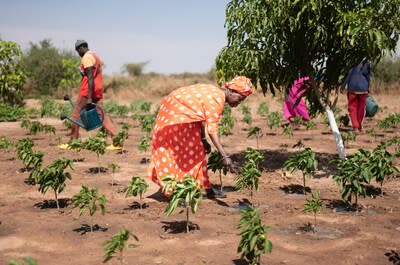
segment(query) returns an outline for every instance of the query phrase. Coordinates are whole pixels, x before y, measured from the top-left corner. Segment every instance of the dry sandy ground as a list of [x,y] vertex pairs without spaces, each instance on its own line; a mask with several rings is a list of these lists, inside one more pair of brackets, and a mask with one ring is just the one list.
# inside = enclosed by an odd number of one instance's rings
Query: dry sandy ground
[[[140,161],[149,155],[137,152],[137,145],[141,136],[140,128],[135,125],[130,131],[125,147],[126,153],[108,152],[98,160],[94,154],[84,151],[79,154],[73,151],[57,149],[54,138],[44,135],[33,136],[35,149],[45,152],[44,165],[62,156],[72,159],[85,158],[84,162],[75,162],[72,177],[60,197],[66,201],[79,191],[82,185],[98,188],[108,199],[105,216],[95,213],[93,221],[100,228],[93,233],[85,231],[85,226],[93,222],[86,214],[78,218],[78,210],[66,205],[60,213],[52,206],[53,194],[41,195],[35,186],[25,184],[24,180],[29,173],[19,171],[23,164],[16,157],[14,150],[0,152],[0,264],[6,264],[9,259],[30,256],[36,259],[39,265],[95,265],[102,263],[103,243],[122,228],[128,229],[139,237],[138,247],[125,252],[125,264],[149,265],[154,264],[184,264],[191,265],[212,264],[216,265],[245,264],[236,252],[239,241],[237,225],[239,220],[238,203],[250,199],[249,192],[234,191],[234,175],[229,174],[222,180],[229,196],[225,199],[202,201],[197,214],[191,216],[192,222],[198,225],[198,229],[185,234],[181,229],[186,215],[177,213],[169,217],[163,214],[168,202],[156,194],[158,187],[152,183],[144,198],[147,208],[135,209],[136,198],[127,198],[120,192],[134,174],[145,177],[148,165]],[[259,206],[263,223],[274,229],[268,235],[273,244],[273,253],[262,256],[262,264],[299,264],[318,265],[323,264],[356,265],[400,264],[390,260],[386,253],[392,253],[394,260],[400,251],[400,177],[386,182],[383,187],[384,196],[376,195],[372,188],[368,197],[360,199],[362,209],[360,213],[339,211],[342,206],[338,188],[332,179],[333,167],[327,163],[337,155],[333,137],[321,119],[317,119],[317,128],[308,131],[303,127],[295,131],[292,137],[283,136],[281,130],[272,131],[267,128],[265,119],[255,115],[257,104],[262,100],[268,102],[271,110],[280,110],[280,104],[277,99],[252,97],[249,101],[253,111],[254,125],[261,127],[265,134],[260,141],[260,148],[265,154],[259,192],[255,194],[254,200]],[[291,147],[299,140],[313,149],[317,154],[321,167],[312,180],[306,182],[311,190],[320,190],[325,209],[317,217],[317,233],[305,232],[300,228],[313,221],[313,216],[301,213],[306,196],[294,192],[303,182],[300,174],[283,176],[281,169],[284,161],[297,150]],[[248,146],[256,147],[256,139],[247,139],[246,125],[242,122],[239,110],[234,110],[237,121],[233,135],[224,138],[223,143],[237,166],[243,165],[243,154]],[[381,132],[376,141],[367,134],[358,136],[356,142],[351,142],[346,152],[351,153],[360,148],[372,149],[381,141],[399,134],[399,128],[386,132]],[[380,96],[376,97],[381,106],[387,107],[373,119],[365,121],[366,128],[376,128],[377,121],[391,112],[400,112],[397,95]],[[28,136],[18,122],[0,123],[0,135],[5,135],[14,141]],[[122,167],[115,173],[116,186],[110,186],[111,172],[95,174],[87,172],[91,168],[100,165],[105,167],[114,161]],[[41,123],[55,124],[58,135],[63,136],[63,142],[67,141],[66,132],[59,120],[42,118]],[[219,183],[217,175],[210,172],[213,183]],[[342,97],[341,104],[343,109],[346,102]],[[109,264],[119,264],[116,258]],[[91,135],[84,131],[83,138]],[[126,122],[135,123],[127,118]]]

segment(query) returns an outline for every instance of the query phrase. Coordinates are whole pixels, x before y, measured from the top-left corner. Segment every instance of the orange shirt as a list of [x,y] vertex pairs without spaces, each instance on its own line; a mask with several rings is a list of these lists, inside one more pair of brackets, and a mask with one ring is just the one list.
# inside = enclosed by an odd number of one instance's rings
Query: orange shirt
[[225,101],[225,95],[223,91],[216,86],[205,84],[196,84],[189,86],[180,88],[175,90],[163,99],[156,121],[156,124],[154,129],[154,133],[168,125],[197,122],[205,122],[207,131],[210,134],[217,134],[218,123],[222,113]]
[[[85,73],[85,68],[92,67],[93,67],[94,88],[92,92],[92,98],[99,99],[103,98],[102,97],[103,90],[102,83],[102,65],[101,67],[102,62],[100,58],[96,53],[92,51],[87,51],[81,59],[80,68],[81,72]],[[81,85],[79,95],[82,96],[87,97],[88,95],[88,77],[84,74],[81,81]]]

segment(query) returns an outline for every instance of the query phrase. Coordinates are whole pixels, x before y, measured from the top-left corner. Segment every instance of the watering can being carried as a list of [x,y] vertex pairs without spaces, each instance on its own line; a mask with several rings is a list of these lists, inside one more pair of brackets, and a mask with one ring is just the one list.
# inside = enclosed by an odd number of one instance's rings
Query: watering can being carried
[[[95,129],[101,126],[102,126],[103,121],[104,117],[104,113],[101,107],[93,103],[83,107],[80,112],[80,119],[78,120],[74,120],[71,118],[66,116],[65,114],[61,114],[60,118],[61,120],[65,120],[66,119],[88,131]],[[69,101],[72,106],[73,108],[74,106],[73,102],[72,104],[71,98],[67,95],[65,95],[64,98],[65,101]]]

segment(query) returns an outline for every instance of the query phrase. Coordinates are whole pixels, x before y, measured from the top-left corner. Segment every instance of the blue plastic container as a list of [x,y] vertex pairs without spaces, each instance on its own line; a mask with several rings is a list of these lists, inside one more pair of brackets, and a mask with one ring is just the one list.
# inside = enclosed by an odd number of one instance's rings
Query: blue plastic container
[[102,121],[99,116],[97,112],[96,108],[94,108],[87,110],[84,108],[83,108],[80,113],[81,122],[84,126],[82,127],[84,128],[88,131],[95,129],[101,126],[102,125]]
[[377,112],[379,107],[378,106],[378,105],[371,95],[368,95],[366,102],[366,117],[374,117],[374,116]]

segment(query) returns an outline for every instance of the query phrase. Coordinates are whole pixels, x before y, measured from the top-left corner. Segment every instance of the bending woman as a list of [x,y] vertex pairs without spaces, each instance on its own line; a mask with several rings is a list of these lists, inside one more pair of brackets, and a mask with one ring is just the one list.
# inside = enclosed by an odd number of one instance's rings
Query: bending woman
[[150,166],[150,178],[161,187],[163,186],[162,178],[167,174],[181,181],[186,175],[190,175],[194,177],[200,186],[206,189],[208,197],[224,197],[223,193],[213,189],[208,177],[206,153],[210,151],[211,147],[207,141],[205,135],[207,133],[213,144],[218,151],[222,155],[224,164],[232,171],[232,162],[222,146],[218,136],[218,123],[222,114],[225,102],[232,107],[236,107],[248,96],[252,93],[253,85],[247,77],[239,76],[226,83],[220,88],[212,85],[204,84],[197,84],[176,89],[163,99],[157,116],[152,138],[152,156]]

